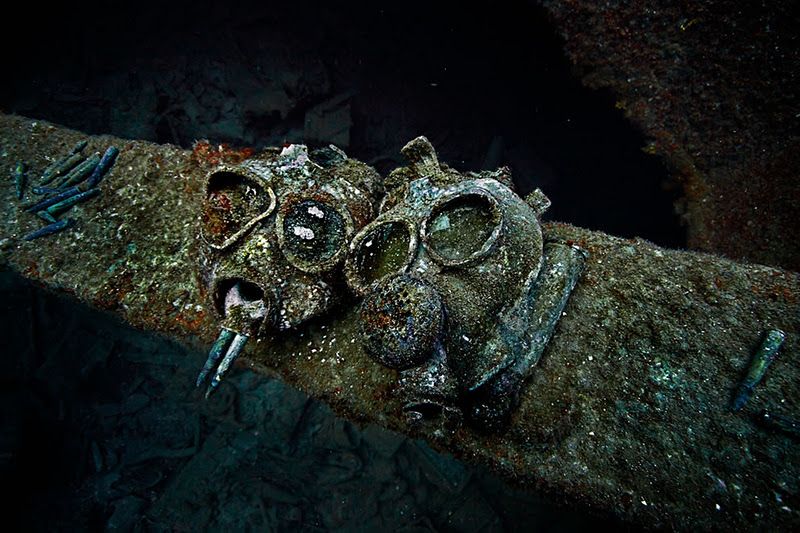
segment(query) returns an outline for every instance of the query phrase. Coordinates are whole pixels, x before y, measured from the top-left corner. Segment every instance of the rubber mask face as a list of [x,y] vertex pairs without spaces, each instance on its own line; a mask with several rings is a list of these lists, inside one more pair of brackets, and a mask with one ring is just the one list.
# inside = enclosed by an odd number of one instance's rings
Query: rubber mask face
[[[291,145],[280,152],[249,160],[239,165],[218,167],[209,174],[200,219],[200,233],[203,244],[202,279],[222,323],[222,331],[207,363],[212,369],[232,347],[236,338],[256,336],[260,330],[287,331],[328,311],[338,298],[333,288],[341,277],[341,266],[352,236],[373,217],[373,206],[381,188],[379,176],[368,166],[351,159],[333,147],[309,154],[304,145]],[[207,372],[198,378],[199,384],[207,377]]]
[[431,144],[422,136],[402,149],[412,165],[396,170],[387,180],[395,189],[385,198],[383,212],[355,236],[350,246],[345,270],[349,286],[363,297],[360,318],[364,351],[380,364],[398,370],[398,389],[408,421],[441,429],[466,419],[483,428],[494,429],[505,423],[516,407],[521,386],[540,357],[583,266],[583,252],[566,245],[544,244],[538,217],[550,204],[538,189],[524,202],[511,189],[507,170],[461,174],[439,163]]

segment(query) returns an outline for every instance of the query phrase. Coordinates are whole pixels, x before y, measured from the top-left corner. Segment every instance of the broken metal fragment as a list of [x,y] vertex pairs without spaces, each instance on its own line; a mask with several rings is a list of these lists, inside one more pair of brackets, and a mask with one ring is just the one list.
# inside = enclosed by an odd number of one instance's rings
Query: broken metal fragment
[[776,356],[778,351],[785,340],[786,335],[783,331],[775,329],[771,329],[767,331],[761,344],[753,356],[747,374],[741,383],[737,391],[731,407],[732,412],[739,411],[746,403],[753,393],[754,389],[760,382],[763,378],[768,368]]
[[33,232],[23,237],[23,240],[29,241],[59,232],[73,225],[74,221],[71,219],[65,219],[51,224]]
[[26,175],[27,167],[25,163],[21,161],[18,161],[15,166],[14,173],[15,190],[17,199],[22,199],[26,182]]
[[47,212],[54,215],[67,210],[77,204],[87,200],[99,194],[100,190],[98,187],[87,191],[78,193],[71,196],[47,208]]
[[86,184],[87,188],[95,188],[113,165],[120,151],[115,146],[110,146],[105,152],[95,168],[94,169]]

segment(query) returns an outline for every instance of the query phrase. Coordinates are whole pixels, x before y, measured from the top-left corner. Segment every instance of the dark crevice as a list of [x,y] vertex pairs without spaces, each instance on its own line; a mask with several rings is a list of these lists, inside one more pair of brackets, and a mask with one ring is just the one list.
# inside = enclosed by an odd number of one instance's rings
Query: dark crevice
[[[332,142],[343,147],[350,155],[376,165],[384,173],[403,162],[398,149],[421,133],[433,140],[442,160],[463,171],[509,164],[521,195],[540,186],[554,202],[546,217],[626,237],[641,236],[668,247],[684,247],[686,235],[672,206],[678,194],[660,160],[641,151],[648,142],[623,116],[610,93],[583,88],[564,55],[562,44],[540,7],[504,1],[493,6],[413,1],[383,6],[336,1],[313,7],[289,3],[256,3],[237,7],[201,2],[119,6],[112,9],[84,4],[29,14],[37,21],[37,40],[24,48],[6,33],[12,79],[0,89],[0,108],[86,131],[190,146],[197,138],[260,147],[300,141],[316,146]],[[65,19],[82,21],[79,25],[63,23]]]
[[239,278],[228,278],[218,282],[215,288],[214,303],[218,313],[224,317],[226,313],[226,297],[229,291],[236,285],[238,285],[239,295],[244,302],[255,302],[264,299],[264,292],[258,285]]

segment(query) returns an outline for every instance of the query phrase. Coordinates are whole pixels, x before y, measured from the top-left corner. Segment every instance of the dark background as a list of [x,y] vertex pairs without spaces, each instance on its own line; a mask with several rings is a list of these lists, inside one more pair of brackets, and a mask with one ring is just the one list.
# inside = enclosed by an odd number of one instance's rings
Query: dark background
[[[196,139],[259,147],[302,141],[316,146],[333,142],[385,173],[400,163],[399,149],[415,135],[428,135],[445,162],[463,170],[511,166],[520,194],[540,186],[554,203],[546,217],[626,237],[640,236],[669,247],[683,247],[686,238],[672,207],[675,198],[662,163],[642,150],[648,141],[623,118],[611,95],[581,87],[544,13],[533,4],[502,2],[474,5],[410,1],[381,8],[349,2],[303,3],[175,3],[24,5],[2,37],[6,77],[0,87],[0,109],[65,125],[92,134],[104,133],[190,147]],[[426,445],[374,428],[357,428],[334,417],[326,407],[272,380],[237,369],[211,402],[200,401],[190,386],[204,356],[128,329],[109,318],[43,293],[6,272],[1,279],[3,348],[1,464],[4,483],[14,491],[5,516],[32,529],[337,529],[438,530],[566,529],[597,524],[583,509],[565,511],[540,495],[522,494],[485,472],[431,452]]]
[[301,3],[257,2],[247,6],[201,2],[94,6],[78,2],[47,9],[27,5],[31,13],[17,21],[26,30],[20,39],[5,34],[9,77],[0,88],[0,109],[33,117],[42,118],[92,134],[103,133],[189,146],[198,138],[258,147],[300,141],[323,145],[334,140],[352,156],[371,163],[383,173],[400,163],[399,148],[422,133],[434,143],[442,160],[460,169],[475,170],[510,165],[522,195],[540,186],[554,203],[547,217],[626,237],[641,236],[663,246],[682,247],[686,239],[672,208],[673,195],[665,191],[668,175],[658,159],[641,151],[647,142],[624,118],[610,94],[582,88],[542,10],[519,1],[477,5],[408,1],[381,8],[349,2]]

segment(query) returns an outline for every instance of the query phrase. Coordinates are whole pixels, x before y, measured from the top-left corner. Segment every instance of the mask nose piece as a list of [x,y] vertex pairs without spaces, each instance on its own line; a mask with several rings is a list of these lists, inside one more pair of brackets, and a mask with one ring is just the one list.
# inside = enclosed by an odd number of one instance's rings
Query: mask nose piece
[[437,291],[430,284],[402,273],[379,282],[363,302],[361,308],[361,320],[365,352],[381,364],[399,370],[403,370],[419,366],[430,358],[441,335],[444,319],[444,307]]

